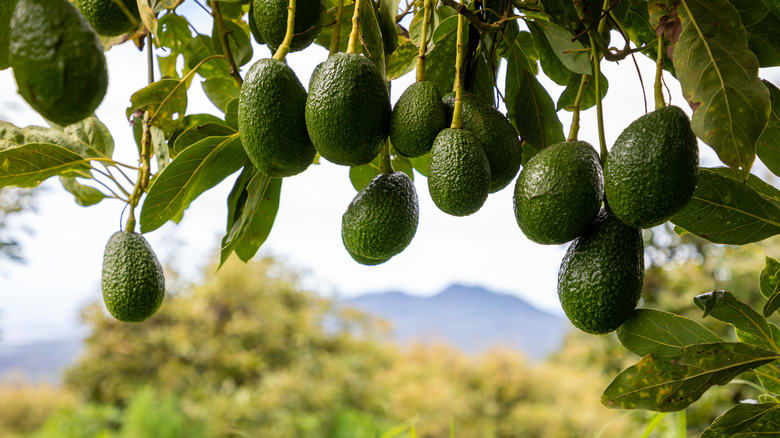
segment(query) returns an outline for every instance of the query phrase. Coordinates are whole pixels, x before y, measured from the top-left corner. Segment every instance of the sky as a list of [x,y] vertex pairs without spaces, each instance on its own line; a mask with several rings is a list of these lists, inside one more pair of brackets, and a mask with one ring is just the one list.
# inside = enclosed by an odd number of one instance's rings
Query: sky
[[[367,267],[354,262],[343,247],[340,234],[341,216],[356,193],[349,180],[348,168],[323,161],[303,173],[284,180],[279,211],[273,229],[258,255],[272,255],[304,275],[304,285],[326,296],[336,297],[395,290],[422,296],[436,294],[452,283],[482,286],[503,293],[516,295],[541,309],[562,315],[556,292],[557,271],[567,245],[539,245],[527,240],[516,224],[512,205],[513,183],[499,193],[491,194],[482,209],[469,217],[457,218],[441,213],[430,199],[426,179],[418,174],[414,177],[420,205],[420,222],[414,239],[406,250],[380,266]],[[43,184],[36,198],[36,211],[19,215],[14,223],[26,262],[22,264],[4,261],[0,265],[0,345],[66,338],[80,332],[78,313],[85,304],[101,299],[100,280],[103,251],[109,236],[120,229],[123,202],[109,199],[89,208],[79,207],[54,177]],[[169,223],[145,236],[163,262],[174,266],[184,279],[197,281],[204,266],[218,258],[219,246],[226,224],[226,199],[236,174],[195,200],[179,224]],[[146,85],[146,55],[129,43],[108,50],[109,88],[96,114],[114,136],[116,161],[137,163],[137,151],[125,113],[131,94]],[[609,91],[604,102],[606,141],[610,146],[625,126],[646,112],[636,69],[630,58],[619,63],[603,62],[602,70],[609,80]],[[0,71],[0,118],[18,126],[47,125],[17,94],[11,70]],[[287,55],[287,60],[305,87],[316,64],[325,60],[328,51],[319,47]],[[190,88],[188,113],[222,113],[205,98],[198,75]],[[598,147],[595,109],[582,113],[579,138]],[[649,106],[653,109],[652,90],[655,62],[637,55]],[[198,32],[210,35],[210,16],[195,7],[190,12]],[[414,79],[414,71],[393,83],[391,98],[393,102]],[[674,79],[668,81],[673,103],[691,114]],[[255,60],[272,56],[265,46],[255,46],[254,59],[240,69],[244,74]],[[539,78],[556,101],[562,89],[540,74]],[[715,156],[707,146],[701,144],[702,164],[716,165]],[[567,134],[571,113],[559,112]],[[780,76],[775,70],[763,76],[777,83]]]

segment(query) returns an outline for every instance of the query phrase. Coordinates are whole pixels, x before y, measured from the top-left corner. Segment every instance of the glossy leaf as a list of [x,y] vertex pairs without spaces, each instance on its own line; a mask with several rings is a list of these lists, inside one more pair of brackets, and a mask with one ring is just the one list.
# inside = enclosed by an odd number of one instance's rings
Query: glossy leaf
[[33,142],[0,151],[0,187],[10,186],[29,187],[36,186],[48,178],[56,175],[77,176],[89,176],[89,166],[82,156],[68,149],[54,144]]
[[389,57],[387,69],[387,80],[390,81],[398,78],[414,70],[418,56],[418,47],[411,43],[404,43],[406,44],[399,45]]
[[10,26],[10,20],[15,6],[16,0],[0,0],[0,70],[4,70],[10,66],[9,59],[9,48]]
[[654,358],[666,358],[679,356],[686,345],[716,342],[723,341],[717,335],[697,322],[679,315],[654,309],[636,309],[629,319],[617,329],[617,335],[621,343],[630,351],[640,356],[652,354]]
[[[217,54],[212,45],[211,38],[205,35],[198,34],[187,43],[183,51],[186,62],[186,71],[189,71],[196,67],[199,63],[208,57]],[[221,58],[216,58],[208,61],[199,67],[197,73],[207,79],[214,76],[229,76],[229,70],[227,62]]]
[[555,54],[544,34],[544,30],[539,27],[531,24],[529,28],[533,43],[537,53],[543,72],[552,80],[559,85],[566,86],[573,74],[560,60]]
[[[568,83],[565,89],[561,94],[557,102],[556,111],[564,109],[568,111],[573,111],[573,106],[579,89],[582,75],[572,74]],[[584,111],[596,105],[595,81],[591,78],[585,89],[585,93],[580,104],[580,110]],[[601,73],[601,89],[602,99],[606,96],[608,89],[608,79]]]
[[592,67],[590,61],[590,54],[586,47],[578,40],[572,41],[574,34],[566,28],[551,22],[546,22],[542,20],[537,20],[529,25],[540,29],[542,33],[547,40],[553,52],[558,58],[564,66],[572,72],[582,75],[587,74],[592,74]]
[[81,184],[76,178],[60,176],[60,180],[64,188],[73,195],[77,204],[85,207],[97,204],[107,197],[107,196],[99,190],[93,187]]
[[648,5],[644,2],[623,1],[618,3],[612,10],[618,17],[623,28],[630,40],[640,46],[650,43],[657,38],[655,30],[650,23]]
[[147,194],[140,217],[141,232],[146,233],[155,230],[177,215],[202,193],[211,188],[242,167],[247,158],[237,133],[230,136],[206,138],[181,151],[165,169],[157,175]]
[[764,85],[769,89],[771,98],[771,111],[769,120],[757,143],[757,155],[766,166],[771,171],[776,175],[780,176],[780,90],[774,85],[767,81],[763,81]]
[[764,317],[770,317],[780,306],[780,262],[770,257],[766,257],[765,266],[760,275],[760,292],[768,299],[763,309],[763,313]]
[[780,404],[774,403],[757,404],[747,403],[740,403],[719,417],[701,434],[699,438],[719,438],[776,437],[780,436]]
[[780,358],[778,353],[754,346],[738,342],[717,342],[684,346],[681,355],[675,358],[657,358],[652,355],[647,355],[639,362],[620,373],[605,390],[601,402],[609,408],[646,409],[661,412],[680,411],[697,400],[712,386],[725,384],[745,372]]
[[231,100],[239,97],[240,91],[233,77],[223,76],[215,76],[202,82],[202,86],[205,93],[209,99],[220,111],[225,112],[228,103]]
[[178,136],[174,144],[174,153],[177,154],[194,144],[208,137],[225,136],[229,136],[234,134],[237,132],[220,120],[219,122],[208,122],[198,125],[196,125],[185,131]]
[[740,177],[726,168],[702,168],[699,174],[697,186],[692,198],[684,208],[669,220],[683,230],[715,243],[734,244],[744,244],[759,241],[780,233],[780,211],[778,207],[780,200],[780,192],[753,175],[749,176],[747,184],[743,183]]
[[710,316],[727,323],[744,332],[760,339],[760,346],[769,349],[780,351],[777,344],[780,340],[774,338],[775,332],[770,329],[770,325],[764,317],[756,312],[748,305],[738,300],[731,292],[719,290],[699,295],[694,298],[694,303],[704,312],[703,317]]
[[739,12],[741,20],[748,34],[748,44],[752,52],[756,55],[760,67],[770,67],[780,65],[780,4],[775,0],[729,0]]
[[128,120],[135,111],[149,111],[151,115],[150,124],[158,127],[165,132],[166,136],[171,134],[175,128],[177,122],[175,116],[179,118],[184,117],[187,107],[187,88],[184,81],[173,79],[161,79],[134,93],[131,97],[131,105],[126,112]]
[[[228,127],[223,120],[211,114],[196,113],[194,114],[189,114],[179,121],[176,128],[169,138],[170,143],[173,145],[171,151],[174,156],[181,150],[196,142],[194,141],[185,144],[177,149],[176,142],[179,136],[188,130],[209,123],[223,124],[227,130],[233,131],[228,133],[206,135],[208,136],[215,135],[229,135],[235,132],[232,128]],[[202,137],[197,140],[203,139]],[[140,142],[140,136],[138,141]]]
[[679,40],[675,41],[673,61],[682,90],[693,111],[691,126],[696,135],[715,150],[722,161],[735,170],[741,170],[743,178],[747,178],[755,157],[756,143],[768,121],[770,108],[769,93],[758,77],[758,61],[748,47],[746,30],[740,21],[739,12],[726,0],[681,0],[677,10],[682,26]]
[[[250,31],[247,23],[242,20],[223,19],[227,33],[228,44],[232,55],[237,66],[242,66],[248,63],[252,59],[253,53],[250,37]],[[216,54],[222,54],[222,46],[216,26],[213,26],[211,40],[213,49]]]

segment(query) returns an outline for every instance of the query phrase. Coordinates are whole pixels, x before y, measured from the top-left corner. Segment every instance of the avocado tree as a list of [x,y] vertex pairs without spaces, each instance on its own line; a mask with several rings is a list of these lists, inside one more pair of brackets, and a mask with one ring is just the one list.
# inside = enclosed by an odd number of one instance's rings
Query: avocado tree
[[[416,231],[418,204],[410,178],[426,176],[435,205],[457,217],[477,212],[489,194],[504,189],[521,172],[515,190],[515,219],[529,238],[540,233],[553,244],[575,239],[562,267],[560,297],[573,324],[595,334],[616,330],[623,345],[643,359],[618,375],[603,394],[602,403],[615,408],[682,411],[712,387],[751,371],[765,392],[757,403],[736,405],[703,433],[709,437],[772,431],[780,417],[779,327],[768,320],[780,306],[780,262],[769,258],[759,280],[767,304],[758,312],[726,291],[712,291],[694,298],[705,315],[735,326],[738,342],[727,342],[691,319],[658,310],[636,309],[644,268],[642,257],[614,249],[633,247],[609,230],[620,229],[634,241],[639,229],[671,221],[678,233],[689,233],[714,243],[744,245],[780,234],[780,191],[750,172],[757,157],[774,174],[780,175],[780,89],[759,77],[759,67],[780,66],[780,4],[766,0],[606,0],[601,4],[576,0],[455,1],[341,0],[212,0],[203,6],[214,17],[211,35],[196,33],[180,8],[183,0],[135,1],[0,0],[0,68],[12,68],[21,95],[51,126],[18,127],[0,120],[0,186],[32,187],[55,175],[82,206],[117,198],[128,205],[123,233],[148,233],[182,217],[189,205],[207,190],[236,173],[220,254],[221,264],[234,252],[244,262],[252,258],[269,235],[280,201],[282,182],[324,159],[343,166],[358,193],[344,217],[342,235],[347,252],[360,264],[383,264],[406,247]],[[148,52],[148,85],[132,94],[126,116],[133,124],[139,160],[130,164],[115,161],[113,136],[92,113],[103,97],[107,75],[102,50],[117,44],[134,44]],[[627,69],[638,55],[656,60],[655,110],[628,126],[611,149],[605,142],[603,101],[609,85],[600,65],[622,61]],[[307,90],[284,60],[289,51],[307,50],[311,43],[328,48],[329,54],[315,70]],[[160,272],[152,268],[144,279],[126,269],[103,290],[112,303],[131,304],[144,289],[134,284],[158,279]],[[199,75],[205,95],[223,116],[188,112],[187,91]],[[594,147],[579,141],[580,111],[596,107],[599,143]],[[561,165],[565,143],[583,146],[591,163],[586,176],[566,172],[582,161]],[[416,81],[391,109],[387,90],[396,80],[415,69]],[[693,117],[667,105],[665,81],[677,81]],[[713,148],[725,167],[698,168],[698,146]],[[248,66],[256,44],[267,44],[274,56]],[[565,89],[556,102],[539,80],[542,74]],[[580,209],[583,184],[595,191],[595,207]],[[566,133],[558,111],[571,111],[571,123]],[[577,230],[561,239],[557,225]],[[122,263],[107,252],[108,267]],[[140,258],[155,263],[153,252]]]

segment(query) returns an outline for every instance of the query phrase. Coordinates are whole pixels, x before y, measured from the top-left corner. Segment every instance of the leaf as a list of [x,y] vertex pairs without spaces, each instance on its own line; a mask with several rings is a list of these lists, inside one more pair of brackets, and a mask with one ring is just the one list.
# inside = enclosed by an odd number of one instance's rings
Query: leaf
[[[240,259],[244,261],[251,259],[268,236],[275,220],[279,204],[282,178],[271,178],[253,170],[250,174],[252,179],[246,182],[248,169],[245,168],[231,192],[229,200],[232,204],[232,212],[228,222],[229,229],[227,235],[223,238],[220,259],[220,268],[232,252],[236,252]],[[235,219],[231,223],[231,217]]]
[[[222,19],[226,28],[228,43],[231,53],[237,66],[242,66],[248,63],[252,59],[253,53],[250,37],[250,31],[247,23],[241,20]],[[223,54],[221,42],[219,38],[219,34],[216,26],[213,26],[211,40],[213,49],[216,54]]]
[[165,139],[164,132],[155,126],[150,126],[151,143],[153,152],[156,159],[159,172],[165,169],[171,160],[170,151],[169,152],[168,144]]
[[78,182],[76,178],[60,176],[60,180],[64,188],[69,192],[74,195],[77,204],[85,207],[97,204],[108,196],[106,195],[99,190],[93,187],[84,185]]
[[780,176],[780,89],[767,81],[763,81],[764,85],[769,89],[771,98],[771,109],[770,118],[764,130],[758,140],[756,147],[757,155],[770,171],[776,175]]
[[430,153],[424,155],[410,159],[410,162],[414,170],[416,170],[423,176],[427,177],[428,171],[428,165],[430,158]]
[[18,146],[25,143],[25,136],[23,130],[8,122],[0,120],[0,151],[9,148]]
[[389,55],[395,51],[398,46],[398,28],[395,21],[395,17],[397,12],[400,0],[379,0],[377,9],[379,22],[385,54]]
[[508,60],[512,59],[524,69],[536,75],[538,72],[537,60],[540,58],[532,36],[530,32],[524,31],[518,31],[516,23],[512,23],[512,25],[507,26],[504,36],[499,45],[499,54]]
[[146,233],[155,230],[177,215],[202,193],[211,188],[243,166],[247,158],[237,133],[230,136],[216,137],[209,137],[198,142],[179,153],[176,157],[163,171],[158,174],[150,188],[143,205],[140,217],[141,232]]
[[177,137],[173,148],[176,155],[192,145],[208,137],[223,136],[229,136],[235,134],[235,130],[224,124],[224,122],[220,120],[219,122],[207,122],[200,125],[196,125],[182,133]]
[[0,151],[0,187],[10,186],[29,187],[37,186],[46,179],[55,175],[88,176],[89,166],[83,157],[70,150],[54,144],[33,142]]
[[755,344],[765,348],[780,351],[777,344],[778,340],[774,336],[769,324],[764,317],[756,312],[748,305],[736,299],[731,292],[720,290],[699,295],[694,298],[694,302],[704,313],[703,317],[710,316],[727,323],[744,332],[760,339],[760,344]]
[[192,38],[192,36],[187,19],[179,15],[170,13],[163,16],[158,22],[158,38],[162,46],[170,49],[167,56],[157,56],[161,76],[175,78],[180,76],[177,70],[177,61],[183,52],[186,45]]
[[[181,150],[194,143],[194,141],[186,144],[177,150],[176,142],[181,134],[188,130],[207,123],[215,123],[224,125],[230,132],[212,135],[229,135],[235,132],[232,128],[228,127],[223,120],[211,114],[197,113],[193,114],[188,114],[178,123],[176,128],[169,138],[169,141],[173,146],[171,153],[175,155]],[[137,141],[140,142],[140,135]]]
[[10,67],[9,56],[10,26],[11,17],[15,8],[16,0],[0,0],[0,71]]
[[683,347],[687,345],[716,342],[723,341],[717,335],[697,322],[676,314],[652,309],[637,309],[632,314],[630,318],[617,329],[617,335],[621,343],[630,351],[640,356],[651,354],[656,358],[663,358],[678,357],[682,352]]
[[239,98],[236,98],[228,102],[225,113],[225,123],[236,131],[238,131],[238,108]]
[[745,437],[780,437],[780,404],[774,403],[755,404],[749,403],[740,403],[719,417],[701,434],[699,438],[722,438]]
[[35,126],[31,126],[15,131],[23,133],[24,139],[20,144],[29,143],[51,143],[69,150],[85,158],[101,158],[110,159],[113,154],[114,142],[107,128],[97,118],[89,117],[81,121],[66,127],[62,130],[51,128]]
[[625,2],[619,2],[613,10],[617,15],[622,26],[629,39],[637,44],[637,47],[650,43],[657,38],[655,30],[651,25],[649,16],[648,5],[644,2],[623,1]]
[[[409,40],[415,45],[419,47],[422,43],[422,25],[424,21],[424,8],[419,8],[412,20],[409,27]],[[430,19],[427,35],[428,44],[427,51],[428,53],[432,48],[431,46],[432,42],[432,37],[434,30],[438,27],[440,18],[438,14],[432,12]]]
[[760,275],[760,292],[768,299],[763,309],[763,316],[769,318],[780,306],[780,278],[778,274],[780,274],[780,262],[770,257],[766,257],[765,266]]
[[406,74],[415,69],[416,63],[418,56],[418,47],[411,43],[404,43],[406,44],[399,45],[389,57],[387,69],[387,80],[390,81],[394,80]]
[[759,241],[780,233],[780,213],[778,209],[779,191],[753,175],[749,176],[746,185],[736,174],[725,168],[701,168],[699,174],[697,186],[691,199],[682,209],[669,220],[682,229],[714,243],[734,244],[739,245]]
[[131,97],[131,105],[126,112],[128,120],[135,111],[150,111],[151,115],[150,124],[161,128],[167,136],[171,134],[177,125],[174,116],[184,117],[187,107],[187,87],[184,80],[168,79],[161,79],[134,93]]
[[217,108],[225,113],[228,102],[233,99],[239,97],[240,91],[236,82],[232,77],[222,76],[214,76],[202,82],[202,86],[205,93],[209,99]]
[[[350,180],[355,190],[360,191],[367,185],[377,176],[382,173],[381,164],[381,154],[371,162],[364,165],[351,167],[349,174]],[[413,169],[411,161],[407,158],[396,155],[393,155],[391,161],[395,171],[401,171],[405,173],[413,180]]]
[[[187,43],[182,53],[185,58],[185,64],[188,71],[192,70],[202,61],[208,57],[216,54],[211,42],[211,38],[205,35],[198,34]],[[207,79],[216,76],[229,76],[229,70],[227,62],[221,58],[216,58],[206,62],[198,69],[197,73]]]
[[573,74],[560,60],[553,51],[549,43],[544,35],[544,31],[539,27],[529,23],[529,28],[533,43],[538,54],[538,56],[543,72],[552,80],[559,85],[566,86]]
[[[770,363],[757,368],[753,371],[758,376],[759,380],[766,390],[780,395],[780,369],[776,363]],[[761,336],[757,336],[747,332],[737,329],[736,331],[737,339],[741,342],[766,348],[768,344],[767,340]],[[767,323],[772,334],[773,339],[780,339],[780,329],[774,323]]]
[[457,16],[452,16],[441,21],[438,27],[434,31],[432,39],[435,45],[433,49],[426,55],[425,73],[426,79],[434,83],[437,87],[442,96],[450,93],[453,89],[455,74],[454,66],[456,59],[457,31]]
[[602,396],[602,404],[610,408],[645,409],[661,412],[680,411],[697,400],[712,386],[725,384],[744,372],[779,359],[778,353],[754,346],[738,342],[716,342],[684,346],[679,358],[656,358],[652,355],[647,355],[636,364],[621,372],[606,389]]
[[149,0],[137,0],[138,10],[139,10],[141,19],[144,25],[152,34],[159,45],[159,40],[156,36],[158,26],[157,15],[152,8],[150,4]]
[[[557,103],[556,110],[564,109],[568,111],[573,111],[573,106],[578,93],[582,76],[575,74],[571,74],[567,87],[561,94]],[[596,105],[595,80],[591,77],[585,89],[585,93],[580,104],[580,110],[583,111]],[[606,77],[601,73],[601,90],[602,98],[605,97],[608,89],[608,82]]]
[[588,48],[581,43],[580,40],[572,41],[574,34],[566,28],[551,22],[546,22],[542,20],[536,20],[529,24],[529,28],[532,26],[538,28],[547,40],[553,52],[565,67],[571,71],[581,75],[592,74],[593,70],[590,61],[590,56]]
[[677,9],[682,25],[682,31],[674,46],[673,62],[683,92],[693,111],[691,126],[696,135],[715,150],[722,161],[736,171],[741,169],[743,178],[747,178],[755,157],[756,143],[768,121],[770,109],[769,93],[758,77],[758,63],[756,57],[748,48],[746,32],[740,21],[738,11],[726,0],[681,0]]
[[757,58],[760,67],[771,67],[780,65],[780,6],[776,0],[730,0],[731,4],[738,10],[742,22],[747,32],[748,45]]

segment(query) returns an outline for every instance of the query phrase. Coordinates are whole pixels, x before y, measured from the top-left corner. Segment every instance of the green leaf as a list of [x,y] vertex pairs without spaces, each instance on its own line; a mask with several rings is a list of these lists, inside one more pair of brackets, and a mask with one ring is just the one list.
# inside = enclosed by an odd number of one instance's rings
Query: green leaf
[[9,57],[10,20],[16,4],[16,0],[0,0],[0,71],[10,67]]
[[170,152],[165,137],[164,132],[160,129],[154,126],[150,126],[150,131],[152,150],[156,159],[159,172],[165,169],[171,160]]
[[173,116],[184,117],[187,107],[187,89],[185,81],[173,79],[161,79],[134,93],[131,97],[131,105],[126,111],[128,120],[135,111],[149,111],[151,115],[150,125],[160,127],[168,136],[174,131],[177,121]]
[[85,158],[101,158],[110,159],[113,154],[114,142],[107,128],[97,118],[89,117],[77,123],[67,126],[63,130],[36,126],[30,126],[20,130],[24,137],[23,143],[49,143],[57,145],[76,153]]
[[66,177],[60,176],[60,180],[64,188],[69,192],[74,195],[77,204],[85,207],[97,204],[109,196],[107,196],[99,190],[93,187],[84,185],[78,182],[76,178],[72,177]]
[[158,31],[158,24],[157,15],[151,6],[149,0],[137,0],[137,3],[141,19],[144,25],[155,38],[159,46],[159,40],[156,36]]
[[443,96],[450,93],[453,89],[455,74],[454,66],[456,59],[457,31],[457,17],[453,16],[441,21],[438,27],[434,31],[432,39],[435,45],[433,49],[426,55],[425,74],[427,80],[435,83],[440,92]]
[[537,61],[540,57],[534,44],[534,39],[530,32],[524,31],[520,32],[517,28],[516,22],[507,26],[504,36],[499,45],[499,54],[508,60],[512,59],[517,63],[525,70],[531,72],[535,75],[538,73]]
[[[780,369],[777,363],[769,363],[753,370],[766,390],[776,394],[780,394]],[[736,331],[737,339],[741,342],[765,348],[771,347],[770,343],[762,336],[758,336],[738,329]],[[773,339],[780,339],[780,329],[774,323],[767,323],[772,334]]]
[[239,98],[236,98],[228,102],[225,113],[225,123],[236,131],[238,131],[238,108]]
[[760,275],[760,292],[768,299],[763,309],[763,313],[764,317],[770,317],[780,306],[780,262],[770,257],[766,257],[765,266]]
[[[229,48],[232,55],[237,66],[242,66],[248,63],[252,59],[253,53],[250,36],[250,32],[248,24],[242,20],[223,19],[226,29]],[[213,25],[211,40],[213,49],[216,54],[223,54],[218,32],[217,27]]]
[[23,129],[17,127],[9,122],[0,120],[0,151],[9,148],[18,146],[25,143],[25,137]]
[[[345,52],[348,44],[348,39],[351,29],[352,23],[351,19],[354,11],[354,4],[346,0],[344,3],[340,30],[339,51]],[[323,27],[315,42],[317,44],[327,49],[329,49],[335,26],[331,25]],[[328,9],[322,21],[324,23],[335,23],[336,7],[331,5]]]
[[572,41],[574,34],[566,28],[551,22],[546,22],[542,20],[537,20],[529,23],[529,28],[534,27],[540,30],[548,42],[553,52],[558,58],[564,66],[572,72],[582,75],[588,74],[592,74],[592,67],[590,61],[590,56],[588,48],[579,41],[581,40]]
[[410,162],[414,170],[416,170],[423,176],[427,177],[428,171],[428,165],[430,158],[430,153],[424,155],[410,159]]
[[400,0],[379,0],[377,9],[382,39],[384,46],[384,54],[389,55],[395,51],[398,46],[398,28],[395,21],[395,17],[397,12]]
[[771,171],[776,175],[780,176],[780,89],[764,79],[763,83],[769,89],[771,98],[771,109],[770,118],[764,130],[758,140],[756,148],[758,156],[767,167]]
[[677,357],[682,353],[682,349],[687,345],[716,342],[723,341],[717,335],[697,322],[679,315],[658,310],[648,309],[637,309],[626,322],[617,329],[617,335],[621,343],[630,351],[640,356],[652,354],[655,358]]
[[168,48],[167,56],[157,56],[161,77],[168,77],[175,78],[180,76],[177,70],[177,61],[183,52],[186,45],[192,38],[192,36],[187,19],[179,15],[170,13],[163,16],[158,22],[159,29],[158,36],[161,45]]
[[387,80],[390,81],[398,78],[415,69],[419,48],[411,43],[406,43],[397,47],[395,51],[390,55],[387,70]]
[[233,135],[237,132],[230,127],[224,124],[224,122],[220,120],[219,122],[208,122],[194,126],[180,134],[176,139],[173,149],[176,156],[179,153],[194,144],[208,137],[227,136]]
[[359,29],[362,36],[361,44],[363,54],[373,61],[378,68],[382,77],[386,77],[385,50],[385,45],[382,33],[382,19],[380,16],[379,7],[371,0],[358,0],[363,2],[360,9],[361,15],[359,22]]
[[543,29],[537,26],[530,25],[529,29],[532,37],[532,41],[538,54],[538,56],[543,72],[552,80],[559,85],[566,86],[573,74],[560,60],[555,54],[545,36]]
[[[569,111],[573,111],[573,106],[579,90],[582,75],[571,74],[567,87],[561,94],[558,100],[556,108],[559,111],[563,109]],[[591,77],[585,89],[585,93],[580,104],[580,110],[583,111],[596,105],[595,81]],[[606,96],[608,88],[608,82],[606,76],[600,74],[602,99]]]
[[618,17],[623,28],[630,40],[636,43],[638,47],[653,42],[657,37],[655,30],[650,24],[650,20],[648,6],[645,2],[624,1],[618,3],[612,10]]
[[739,12],[741,20],[747,32],[748,44],[752,52],[756,55],[760,67],[771,67],[780,65],[780,4],[775,0],[729,0]]
[[222,247],[220,257],[220,267],[234,251],[242,261],[247,261],[253,257],[267,238],[273,225],[279,206],[282,178],[270,178],[246,166],[229,196],[229,205],[228,232],[222,241]]
[[215,76],[202,82],[203,89],[206,95],[215,106],[223,112],[225,112],[228,103],[231,100],[239,97],[240,91],[236,82],[232,77],[222,76]]
[[[222,119],[210,114],[198,113],[186,115],[178,124],[176,128],[170,137],[169,140],[173,147],[171,152],[175,156],[180,150],[185,148],[194,143],[194,142],[187,143],[178,149],[176,146],[176,142],[181,134],[190,129],[209,123],[223,124],[230,132],[212,135],[229,135],[235,132],[232,128],[227,127]],[[140,142],[140,136],[138,136],[137,142]]]
[[681,211],[674,215],[670,220],[679,228],[715,243],[734,244],[739,245],[759,241],[780,233],[780,211],[778,211],[779,191],[753,175],[749,176],[746,185],[736,174],[725,168],[701,168],[699,174],[697,186],[692,198]]
[[748,334],[756,337],[760,340],[760,344],[755,344],[764,348],[779,351],[774,331],[770,329],[770,325],[763,316],[754,311],[750,306],[738,300],[731,292],[720,290],[699,295],[694,298],[694,302],[704,313],[703,317],[710,316],[727,323]]
[[[377,176],[382,173],[381,164],[381,154],[370,163],[364,165],[351,167],[349,174],[350,180],[355,190],[360,191]],[[391,158],[394,171],[401,171],[405,173],[413,180],[413,167],[411,161],[407,158],[396,155]]]
[[[424,19],[424,8],[419,8],[412,20],[409,27],[409,40],[415,45],[419,47],[422,43],[422,26]],[[432,13],[430,19],[427,35],[428,45],[426,53],[427,53],[432,49],[431,44],[433,43],[432,38],[434,30],[438,27],[440,18],[438,14]]]
[[682,354],[676,358],[656,358],[652,355],[647,355],[636,364],[621,372],[606,389],[602,396],[602,404],[610,408],[645,409],[661,412],[680,411],[697,400],[712,386],[725,384],[744,372],[779,359],[778,353],[754,346],[738,342],[716,342],[686,346],[682,348]]
[[[185,58],[186,71],[189,71],[196,67],[199,63],[208,57],[216,54],[211,42],[211,38],[205,35],[198,34],[187,43],[182,53]],[[221,58],[216,58],[206,62],[198,69],[197,73],[207,79],[216,76],[229,76],[229,70],[227,62]]]
[[757,141],[768,121],[770,109],[769,93],[758,77],[758,61],[747,45],[747,34],[736,9],[726,0],[681,0],[677,10],[683,28],[674,46],[673,62],[683,92],[693,111],[691,125],[694,133],[716,151],[722,162],[736,170],[742,169],[743,178],[747,178],[755,157]]
[[202,193],[211,188],[242,167],[247,158],[237,133],[230,136],[206,138],[181,151],[176,157],[163,171],[158,174],[150,188],[143,205],[140,217],[141,232],[146,233],[155,230],[177,215]]
[[10,186],[29,187],[37,186],[47,178],[58,175],[75,176],[88,176],[90,167],[83,157],[68,149],[54,144],[33,142],[0,151],[0,187]]
[[716,419],[699,437],[704,438],[765,437],[780,437],[780,404],[774,403],[759,404],[745,403],[740,403]]

